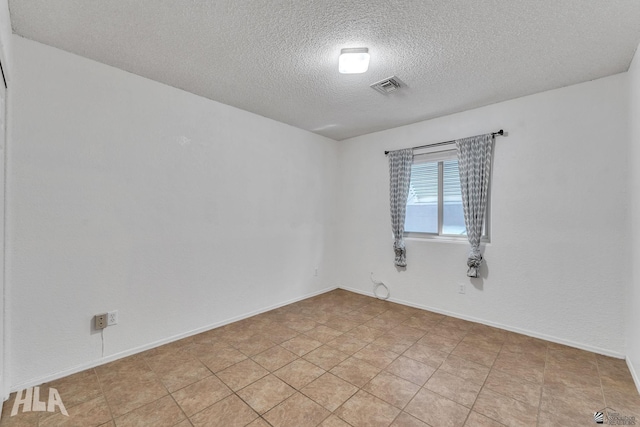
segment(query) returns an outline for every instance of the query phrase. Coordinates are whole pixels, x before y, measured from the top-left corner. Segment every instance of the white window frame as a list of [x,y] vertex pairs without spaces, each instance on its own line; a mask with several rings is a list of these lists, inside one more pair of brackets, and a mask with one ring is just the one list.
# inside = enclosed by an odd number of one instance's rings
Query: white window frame
[[[442,234],[444,215],[444,180],[443,161],[450,160],[457,160],[457,153],[454,145],[451,146],[426,148],[415,150],[412,164],[421,163],[438,163],[438,233],[404,231],[404,238],[414,239],[436,240],[460,243],[468,243],[467,235],[454,235]],[[484,233],[481,239],[481,243],[490,243],[491,180],[490,178],[487,205],[485,216]]]

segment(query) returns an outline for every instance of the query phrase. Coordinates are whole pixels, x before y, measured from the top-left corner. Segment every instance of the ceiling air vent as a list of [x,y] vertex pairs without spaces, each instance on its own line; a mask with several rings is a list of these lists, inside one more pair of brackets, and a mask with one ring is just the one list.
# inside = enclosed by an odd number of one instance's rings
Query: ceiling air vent
[[370,87],[379,92],[385,95],[396,91],[405,85],[400,79],[395,76],[387,78],[370,85]]

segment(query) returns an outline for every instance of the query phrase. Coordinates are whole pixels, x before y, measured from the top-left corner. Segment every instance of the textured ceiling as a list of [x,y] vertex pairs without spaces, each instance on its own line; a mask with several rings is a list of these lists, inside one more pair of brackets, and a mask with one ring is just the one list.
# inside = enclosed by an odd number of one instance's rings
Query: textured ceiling
[[[14,33],[199,95],[339,140],[626,71],[640,40],[640,1],[634,0],[272,0],[10,0],[10,10]],[[368,47],[371,55],[370,71],[359,75],[340,75],[336,66],[341,47]],[[387,97],[371,89],[370,84],[396,74],[408,87]]]

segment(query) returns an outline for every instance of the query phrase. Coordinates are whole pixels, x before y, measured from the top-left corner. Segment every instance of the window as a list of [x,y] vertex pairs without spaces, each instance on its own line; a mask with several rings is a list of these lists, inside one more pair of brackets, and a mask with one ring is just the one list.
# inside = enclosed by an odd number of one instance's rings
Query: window
[[[435,152],[415,155],[412,166],[410,187],[405,220],[405,233],[409,236],[431,236],[462,237],[466,236],[466,231],[460,186],[458,163],[455,149],[441,152]],[[487,240],[488,208],[483,233],[483,239]]]

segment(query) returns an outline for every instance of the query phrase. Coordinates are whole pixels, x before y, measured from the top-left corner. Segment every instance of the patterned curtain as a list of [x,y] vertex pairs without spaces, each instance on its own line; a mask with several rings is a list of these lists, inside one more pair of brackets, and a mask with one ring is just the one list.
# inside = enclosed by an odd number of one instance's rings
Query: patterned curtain
[[467,277],[479,277],[479,271],[482,261],[480,246],[487,203],[491,163],[492,148],[494,137],[490,134],[463,138],[455,141],[457,152],[464,216],[468,239],[471,246],[467,262],[468,268]]
[[413,158],[413,149],[404,149],[402,150],[390,151],[388,155],[390,176],[390,201],[392,228],[394,239],[395,265],[401,267],[406,267],[406,252],[403,235],[404,229],[407,199],[409,191],[411,172],[411,166]]

